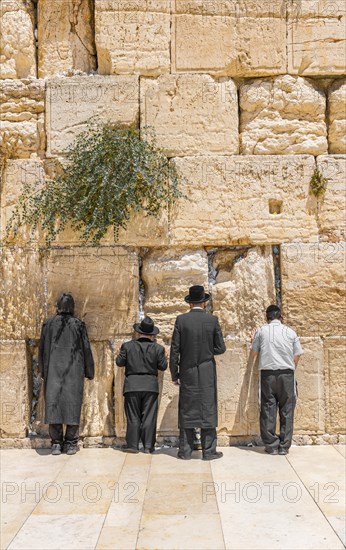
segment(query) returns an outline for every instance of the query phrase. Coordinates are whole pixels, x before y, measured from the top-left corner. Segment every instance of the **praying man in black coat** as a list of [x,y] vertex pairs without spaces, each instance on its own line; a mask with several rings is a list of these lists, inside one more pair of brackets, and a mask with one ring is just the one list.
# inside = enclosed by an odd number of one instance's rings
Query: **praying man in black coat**
[[134,323],[135,339],[122,344],[115,362],[120,367],[125,367],[125,379],[123,391],[125,412],[127,420],[126,446],[122,449],[126,452],[138,453],[141,439],[145,453],[152,453],[155,447],[159,389],[158,384],[158,370],[163,371],[167,369],[167,363],[164,347],[155,342],[155,336],[160,332],[150,317],[145,317],[140,323]]
[[189,295],[185,297],[185,301],[190,304],[190,311],[177,317],[172,338],[170,356],[170,369],[173,382],[179,386],[179,419],[180,437],[178,458],[187,460],[191,458],[191,454],[194,448],[194,440],[195,428],[201,428],[201,441],[203,460],[210,460],[221,458],[224,454],[216,451],[217,439],[216,429],[217,425],[217,387],[215,355],[223,354],[226,350],[220,326],[217,317],[206,313],[206,307],[210,297],[204,290],[203,286],[195,285],[189,288]]
[[52,442],[52,454],[57,455],[61,454],[64,442],[63,425],[66,424],[65,441],[67,449],[67,454],[75,454],[77,449],[84,382],[85,377],[92,381],[94,374],[94,363],[86,328],[85,323],[74,316],[74,299],[70,293],[63,293],[57,301],[57,313],[45,321],[42,327],[39,352],[39,360],[44,381],[45,401],[45,421],[49,426],[49,431]]

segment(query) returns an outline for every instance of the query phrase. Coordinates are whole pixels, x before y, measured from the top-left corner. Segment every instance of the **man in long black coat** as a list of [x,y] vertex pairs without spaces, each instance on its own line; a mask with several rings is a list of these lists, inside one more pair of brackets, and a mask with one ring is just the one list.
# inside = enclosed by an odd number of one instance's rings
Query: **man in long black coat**
[[220,326],[217,317],[206,313],[205,309],[210,297],[204,290],[203,286],[195,285],[189,289],[189,295],[185,297],[185,301],[190,304],[190,312],[177,316],[171,343],[170,362],[170,368],[173,382],[180,386],[179,399],[179,417],[180,439],[178,458],[185,459],[190,459],[194,444],[194,428],[201,428],[201,440],[203,460],[211,460],[223,457],[222,453],[216,451],[217,439],[216,431],[217,423],[217,388],[215,355],[223,354],[226,350]]
[[57,455],[61,453],[64,441],[63,430],[63,425],[66,424],[65,442],[67,449],[67,454],[76,454],[82,402],[83,396],[84,378],[93,379],[94,375],[94,363],[86,328],[84,323],[74,316],[74,299],[70,293],[63,293],[57,303],[57,314],[49,318],[43,323],[40,342],[39,357],[42,375],[44,379],[45,399],[45,421],[49,426],[49,431],[52,442],[52,454]]
[[123,451],[138,453],[139,442],[142,441],[145,453],[153,453],[155,444],[158,407],[158,370],[163,371],[167,369],[167,363],[164,347],[155,342],[155,336],[160,332],[150,317],[145,317],[140,323],[134,323],[135,339],[122,344],[115,362],[120,367],[125,367],[125,380],[123,389],[125,412],[127,419],[126,445]]

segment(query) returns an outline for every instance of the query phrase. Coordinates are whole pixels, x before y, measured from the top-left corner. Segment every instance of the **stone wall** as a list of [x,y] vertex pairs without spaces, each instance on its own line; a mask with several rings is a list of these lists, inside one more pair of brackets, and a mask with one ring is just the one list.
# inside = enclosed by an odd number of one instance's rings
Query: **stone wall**
[[[0,10],[1,43],[0,50],[1,147],[6,159],[1,172],[1,238],[25,182],[36,182],[39,187],[54,173],[54,163],[64,158],[65,150],[92,117],[134,128],[154,126],[159,144],[183,177],[183,198],[169,211],[163,211],[157,221],[134,215],[126,231],[121,231],[117,244],[108,233],[98,248],[81,248],[77,235],[67,228],[48,252],[39,230],[28,244],[29,231],[23,227],[15,241],[1,245],[1,437],[10,444],[24,444],[29,433],[48,435],[43,421],[44,401],[37,374],[37,346],[42,320],[53,312],[58,292],[69,290],[75,294],[77,313],[87,324],[96,363],[95,381],[86,381],[81,430],[86,442],[110,442],[126,433],[122,397],[123,372],[113,362],[120,342],[131,337],[133,324],[143,312],[154,317],[161,330],[160,341],[168,347],[176,315],[186,310],[183,299],[190,284],[204,284],[212,292],[212,308],[219,317],[228,351],[218,359],[220,444],[258,440],[257,368],[248,363],[251,329],[263,322],[266,305],[281,299],[285,321],[299,332],[305,352],[297,372],[299,392],[295,429],[296,442],[335,442],[345,434],[345,305],[344,282],[345,250],[346,113],[345,102],[345,4],[343,0],[272,0],[268,2],[235,0],[2,0]],[[159,442],[177,435],[178,393],[167,372],[160,379]],[[316,167],[327,177],[326,193],[318,200],[309,193],[310,179]]]

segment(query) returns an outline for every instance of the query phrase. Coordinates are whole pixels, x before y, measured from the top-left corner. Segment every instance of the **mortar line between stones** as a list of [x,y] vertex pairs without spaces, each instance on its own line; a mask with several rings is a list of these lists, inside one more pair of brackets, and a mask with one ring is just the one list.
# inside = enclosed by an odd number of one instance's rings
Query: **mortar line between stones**
[[[42,494],[39,500],[24,521],[13,537],[7,545],[7,549],[9,547],[23,528],[27,522],[34,513],[36,509],[39,505],[43,499],[43,494]],[[71,460],[72,457],[68,457],[68,459],[64,462],[52,481],[48,481],[47,484],[55,483],[57,479],[60,474],[65,467],[67,463]]]
[[323,516],[338,538],[344,547],[344,543],[335,529],[319,505],[319,502],[314,499],[307,486],[292,464],[289,459],[289,456],[286,456],[285,458],[298,478],[301,482],[305,488],[308,494],[313,502],[317,507],[320,511]]

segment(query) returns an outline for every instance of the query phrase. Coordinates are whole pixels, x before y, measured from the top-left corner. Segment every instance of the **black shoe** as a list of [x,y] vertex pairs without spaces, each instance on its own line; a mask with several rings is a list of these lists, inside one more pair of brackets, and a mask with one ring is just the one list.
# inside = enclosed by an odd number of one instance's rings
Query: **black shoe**
[[267,449],[266,447],[265,452],[268,454],[274,455],[278,455],[279,454],[278,449],[273,449],[269,448]]
[[66,454],[69,455],[73,455],[77,453],[78,448],[76,444],[68,443],[66,445]]
[[186,456],[182,453],[178,452],[177,454],[177,458],[183,460],[190,460],[191,458],[191,456],[186,457],[188,456]]
[[288,449],[281,447],[279,447],[278,454],[281,455],[287,455],[289,451],[288,450]]
[[143,452],[146,454],[150,454],[154,453],[155,449],[153,448],[144,448]]
[[54,455],[60,455],[62,451],[62,445],[60,444],[53,444],[51,454]]
[[210,455],[203,456],[202,460],[208,461],[222,458],[223,457],[223,453],[221,452],[216,452]]
[[128,447],[126,446],[128,445],[123,445],[122,448],[121,448],[123,452],[131,453],[134,454],[138,454],[139,452],[139,450],[134,448]]

